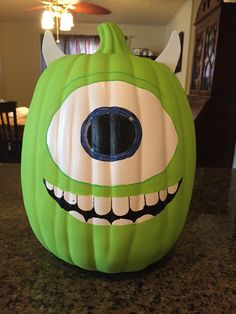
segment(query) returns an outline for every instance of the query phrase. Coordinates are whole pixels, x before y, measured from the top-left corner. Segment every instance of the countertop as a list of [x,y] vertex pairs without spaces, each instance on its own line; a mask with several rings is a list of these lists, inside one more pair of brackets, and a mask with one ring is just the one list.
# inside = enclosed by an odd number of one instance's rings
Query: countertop
[[50,313],[126,313],[156,313],[161,314],[176,313],[222,314],[236,314],[236,247],[235,242],[236,228],[236,170],[224,169],[197,169],[193,195],[187,220],[184,229],[173,250],[163,259],[140,272],[111,275],[86,271],[74,266],[69,265],[58,259],[42,247],[30,229],[22,200],[20,181],[20,164],[0,164],[0,235],[1,239],[0,254],[1,286],[0,313],[27,313],[31,314]]

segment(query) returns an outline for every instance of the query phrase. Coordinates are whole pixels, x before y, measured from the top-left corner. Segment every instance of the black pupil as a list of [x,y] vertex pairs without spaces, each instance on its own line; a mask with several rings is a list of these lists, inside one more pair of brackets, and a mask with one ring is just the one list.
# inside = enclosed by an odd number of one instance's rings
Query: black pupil
[[107,155],[113,156],[122,153],[126,151],[133,145],[135,138],[135,127],[129,119],[130,118],[117,114],[103,114],[105,115],[100,115],[93,119],[90,124],[87,131],[87,139],[92,151],[102,154]]

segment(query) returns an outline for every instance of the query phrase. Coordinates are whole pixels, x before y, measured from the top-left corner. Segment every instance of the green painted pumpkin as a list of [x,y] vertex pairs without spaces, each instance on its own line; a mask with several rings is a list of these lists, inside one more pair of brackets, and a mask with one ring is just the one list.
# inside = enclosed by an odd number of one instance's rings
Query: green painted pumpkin
[[30,224],[35,234],[44,247],[58,257],[67,262],[89,270],[96,270],[109,273],[135,271],[140,270],[163,257],[175,243],[180,234],[186,219],[192,191],[195,165],[195,141],[192,117],[184,92],[174,74],[166,65],[150,60],[132,55],[119,28],[114,23],[104,23],[99,26],[101,46],[95,55],[72,55],[62,57],[51,63],[41,76],[34,93],[24,134],[22,160],[22,185],[24,201]]

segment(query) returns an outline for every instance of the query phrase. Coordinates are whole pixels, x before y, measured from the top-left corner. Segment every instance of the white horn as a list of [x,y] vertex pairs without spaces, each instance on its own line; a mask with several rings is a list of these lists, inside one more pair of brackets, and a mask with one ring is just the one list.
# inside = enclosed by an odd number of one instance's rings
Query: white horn
[[42,51],[44,58],[45,62],[47,66],[54,61],[59,58],[65,55],[58,47],[54,39],[53,35],[50,31],[46,30],[43,38],[42,47]]
[[181,51],[181,47],[179,35],[177,31],[173,31],[169,40],[165,48],[161,54],[159,55],[155,61],[157,61],[167,66],[174,72],[176,68],[180,55]]

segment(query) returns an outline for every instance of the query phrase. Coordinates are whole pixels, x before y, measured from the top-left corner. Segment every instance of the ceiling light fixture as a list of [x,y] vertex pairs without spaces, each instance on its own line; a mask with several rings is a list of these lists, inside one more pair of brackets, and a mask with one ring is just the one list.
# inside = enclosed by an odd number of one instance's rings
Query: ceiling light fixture
[[73,15],[69,11],[75,9],[74,3],[75,4],[79,1],[77,0],[52,0],[50,1],[43,1],[44,6],[45,4],[45,9],[42,15],[41,23],[41,27],[44,29],[48,29],[49,30],[54,28],[56,23],[56,33],[57,35],[56,42],[59,43],[59,29],[62,31],[70,31],[74,25],[73,19]]

